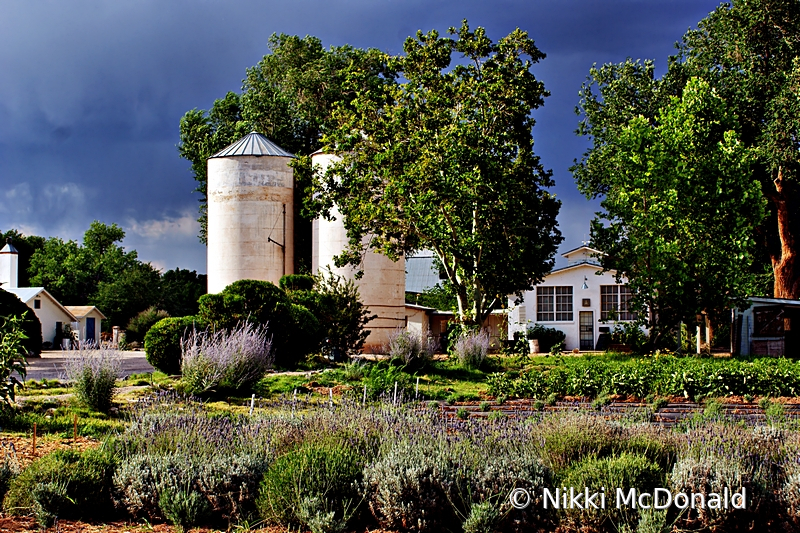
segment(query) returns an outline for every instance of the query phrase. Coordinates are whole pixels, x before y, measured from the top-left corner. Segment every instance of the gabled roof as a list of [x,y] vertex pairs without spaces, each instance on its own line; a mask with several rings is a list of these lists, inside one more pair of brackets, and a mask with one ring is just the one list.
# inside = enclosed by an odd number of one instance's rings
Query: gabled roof
[[64,306],[69,312],[79,319],[83,318],[89,314],[94,310],[103,319],[108,318],[104,316],[96,306]]
[[67,309],[62,305],[47,291],[42,287],[23,287],[21,288],[13,288],[5,289],[6,291],[16,295],[20,300],[27,304],[37,296],[43,295],[50,300],[69,317],[71,318],[71,321],[77,321],[77,318]]
[[211,158],[241,156],[269,156],[294,157],[294,155],[284,150],[263,135],[254,131],[210,157]]
[[584,251],[592,254],[599,255],[605,255],[604,253],[598,250],[592,248],[585,245],[575,248],[561,254],[562,256],[567,258],[571,255],[573,255],[580,251]]
[[[552,270],[547,276],[554,274],[560,273],[569,270],[579,268],[584,268],[588,267],[595,271],[602,271],[603,269],[601,266],[595,263],[584,262],[580,262],[564,267]],[[608,270],[609,273],[615,274],[617,272],[614,270]]]

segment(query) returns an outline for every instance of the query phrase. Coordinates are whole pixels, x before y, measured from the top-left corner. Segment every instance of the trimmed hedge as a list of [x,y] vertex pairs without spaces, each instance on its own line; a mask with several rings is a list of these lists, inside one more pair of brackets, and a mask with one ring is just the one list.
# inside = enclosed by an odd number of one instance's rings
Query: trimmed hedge
[[181,341],[192,328],[205,329],[207,324],[203,319],[194,316],[186,317],[171,317],[160,320],[150,328],[145,336],[144,343],[147,361],[158,370],[170,375],[180,374],[181,368]]
[[800,363],[784,358],[732,359],[724,360],[685,358],[666,356],[647,358],[635,358],[625,361],[604,361],[592,356],[580,358],[565,358],[561,364],[548,370],[534,369],[514,378],[502,373],[490,374],[487,379],[489,393],[495,396],[544,398],[549,395],[594,397],[601,393],[627,395],[643,398],[652,394],[664,396],[682,396],[689,398],[712,396],[756,395],[761,396],[800,396]]

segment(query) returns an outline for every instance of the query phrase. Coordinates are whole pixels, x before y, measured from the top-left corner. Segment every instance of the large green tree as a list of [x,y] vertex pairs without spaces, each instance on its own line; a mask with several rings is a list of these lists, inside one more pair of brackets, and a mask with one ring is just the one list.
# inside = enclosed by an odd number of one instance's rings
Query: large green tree
[[560,203],[544,189],[552,185],[551,173],[545,170],[533,150],[531,111],[542,105],[547,92],[529,69],[544,56],[524,32],[517,29],[494,44],[480,27],[472,31],[465,20],[460,29],[449,29],[454,38],[442,38],[435,31],[405,40],[405,55],[385,58],[391,72],[398,72],[404,80],[399,84],[391,77],[365,79],[358,71],[350,76],[356,95],[348,106],[340,105],[337,110],[338,127],[325,135],[326,149],[342,156],[342,163],[331,166],[316,184],[321,205],[337,205],[344,218],[350,241],[350,247],[338,260],[357,265],[367,247],[395,259],[423,248],[434,250],[457,296],[459,318],[465,323],[480,324],[510,294],[519,294],[540,281],[553,265],[553,255],[561,239],[555,223]]
[[735,0],[719,7],[684,36],[681,46],[681,61],[673,66],[683,71],[681,77],[700,76],[708,80],[737,117],[737,126],[742,142],[755,149],[756,159],[752,172],[762,185],[762,191],[769,202],[770,216],[757,233],[760,245],[767,251],[774,274],[774,297],[800,299],[800,170],[800,28],[800,3],[796,0]]
[[302,211],[302,199],[308,196],[310,184],[310,155],[321,146],[321,134],[328,127],[335,104],[349,101],[355,95],[343,84],[351,71],[367,72],[375,78],[385,71],[382,54],[375,50],[364,50],[346,46],[324,48],[318,38],[273,34],[269,41],[269,53],[255,66],[247,70],[241,95],[231,92],[215,102],[209,111],[195,109],[186,113],[180,122],[180,155],[191,162],[194,176],[198,183],[196,191],[200,193],[200,241],[206,242],[207,220],[207,158],[252,130],[262,133],[283,148],[297,156],[293,163],[297,192],[295,206],[295,243],[296,271],[310,266],[310,216]]
[[[579,188],[591,196],[595,191],[591,179],[598,177],[591,171],[598,167],[603,177],[602,211],[592,225],[592,243],[607,254],[602,258],[604,267],[616,269],[618,277],[626,277],[634,293],[633,304],[647,321],[653,343],[657,344],[682,320],[693,320],[696,313],[705,312],[716,318],[733,303],[749,292],[754,281],[746,266],[753,263],[754,231],[764,217],[765,207],[759,182],[752,177],[753,150],[746,147],[735,132],[735,116],[728,110],[724,101],[704,80],[693,78],[685,86],[681,97],[669,96],[653,116],[638,115],[616,124],[597,123],[591,107],[598,101],[591,100],[585,109],[588,125],[604,139],[575,170]],[[625,71],[643,74],[639,85],[656,93],[660,89],[653,79],[648,85],[648,68],[627,62],[621,66],[592,71],[595,81]],[[621,103],[612,83],[599,87],[604,104],[613,107]]]

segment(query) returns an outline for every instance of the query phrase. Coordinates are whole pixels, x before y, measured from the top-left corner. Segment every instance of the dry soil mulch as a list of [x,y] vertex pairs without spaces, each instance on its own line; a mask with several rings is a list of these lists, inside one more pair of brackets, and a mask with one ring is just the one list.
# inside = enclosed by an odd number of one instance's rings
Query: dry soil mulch
[[0,435],[0,461],[4,456],[16,456],[19,466],[23,469],[36,459],[57,450],[67,450],[82,451],[96,447],[101,443],[97,439],[79,436],[76,441],[71,438],[62,438],[52,435],[37,436],[36,447],[34,451],[32,435],[18,436]]
[[[40,533],[179,533],[177,528],[164,524],[158,524],[152,525],[145,523],[119,522],[112,522],[101,524],[95,524],[78,521],[60,521],[52,527],[45,530],[40,530],[32,517],[2,517],[0,521],[0,533],[21,533],[25,532]],[[285,533],[287,529],[280,527],[267,527],[250,530],[254,533]],[[194,528],[185,533],[216,533],[224,530],[201,528]],[[359,530],[351,533],[399,533],[380,529],[375,530]]]

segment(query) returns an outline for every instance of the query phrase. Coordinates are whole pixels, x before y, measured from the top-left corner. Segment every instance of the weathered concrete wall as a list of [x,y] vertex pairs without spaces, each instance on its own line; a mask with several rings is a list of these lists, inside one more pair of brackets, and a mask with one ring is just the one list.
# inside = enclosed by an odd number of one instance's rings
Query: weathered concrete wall
[[265,280],[277,284],[282,275],[293,273],[294,256],[293,252],[294,232],[293,216],[294,188],[293,171],[288,165],[291,158],[276,156],[233,156],[208,159],[208,293],[218,293],[232,282],[243,279]]
[[[364,351],[379,351],[387,343],[390,333],[399,327],[405,327],[405,261],[401,258],[395,262],[385,256],[371,252],[366,253],[361,268],[364,273],[362,278],[355,280],[355,274],[359,270],[353,267],[335,268],[333,258],[347,246],[348,241],[341,215],[335,208],[332,212],[334,219],[330,221],[323,219],[315,221],[313,228],[312,271],[317,272],[329,265],[333,272],[348,279],[353,279],[358,286],[361,298],[371,313],[378,316],[366,325],[371,332],[366,340]],[[325,168],[337,157],[329,154],[318,153],[312,156],[313,164]]]

